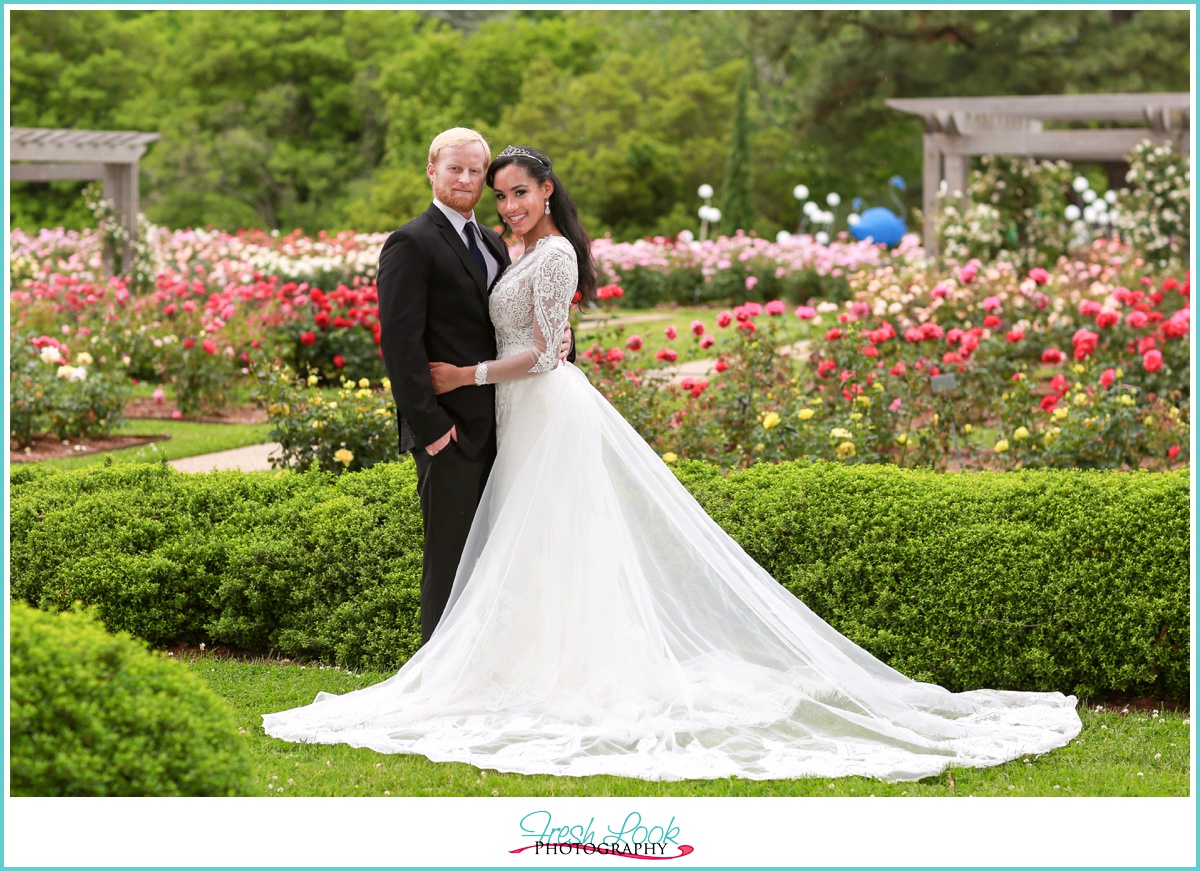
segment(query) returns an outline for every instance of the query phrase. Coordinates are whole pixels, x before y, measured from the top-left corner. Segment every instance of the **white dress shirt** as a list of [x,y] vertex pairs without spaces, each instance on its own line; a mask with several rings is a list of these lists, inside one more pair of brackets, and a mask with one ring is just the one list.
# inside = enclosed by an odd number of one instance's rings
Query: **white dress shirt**
[[469,246],[464,230],[465,226],[469,223],[474,224],[474,231],[477,245],[483,255],[487,268],[487,288],[491,288],[499,272],[499,263],[483,240],[483,236],[473,214],[470,219],[463,217],[460,213],[441,202],[435,196],[433,203],[450,221],[465,246]]

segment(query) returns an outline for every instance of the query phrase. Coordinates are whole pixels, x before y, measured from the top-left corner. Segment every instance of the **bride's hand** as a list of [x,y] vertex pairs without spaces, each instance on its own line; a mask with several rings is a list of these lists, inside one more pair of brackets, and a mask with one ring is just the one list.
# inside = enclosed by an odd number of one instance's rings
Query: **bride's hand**
[[[429,363],[431,378],[436,394],[442,394],[473,383],[473,370],[468,367],[461,367],[446,363],[438,362]],[[471,373],[471,381],[464,380],[464,373]]]

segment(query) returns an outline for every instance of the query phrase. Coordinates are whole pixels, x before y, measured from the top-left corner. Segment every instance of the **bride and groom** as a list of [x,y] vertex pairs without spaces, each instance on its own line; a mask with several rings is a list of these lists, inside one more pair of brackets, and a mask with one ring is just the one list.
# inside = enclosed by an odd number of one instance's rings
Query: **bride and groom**
[[[575,367],[561,360],[571,303],[595,297],[596,271],[574,202],[545,154],[528,147],[508,147],[493,160],[480,134],[456,127],[433,140],[427,169],[436,199],[430,209],[392,234],[382,248],[378,281],[383,350],[398,409],[401,449],[413,452],[426,534],[422,597],[423,646],[391,679],[343,696],[321,693],[311,705],[263,716],[266,733],[289,741],[347,744],[525,774],[618,775],[653,780],[730,777],[757,779],[859,775],[895,780],[920,779],[954,766],[984,767],[1065,745],[1081,730],[1073,696],[982,690],[958,693],[908,679],[840,635],[770,577],[703,510],[651,449]],[[475,223],[473,210],[487,182],[501,218],[525,248],[513,265],[500,238]]]

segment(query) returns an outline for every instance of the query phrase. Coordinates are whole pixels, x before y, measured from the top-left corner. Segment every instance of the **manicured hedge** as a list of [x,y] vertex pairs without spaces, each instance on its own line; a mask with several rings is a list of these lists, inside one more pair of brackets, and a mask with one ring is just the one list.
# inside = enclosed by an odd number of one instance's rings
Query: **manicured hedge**
[[[1074,692],[1086,698],[1115,691],[1186,700],[1189,680],[1189,481],[1187,473],[1033,471],[952,475],[884,466],[807,463],[764,465],[726,477],[704,463],[683,463],[676,473],[715,519],[784,585],[848,637],[910,676],[958,689],[986,687]],[[12,476],[12,595],[58,611],[77,599],[96,605],[105,622],[159,643],[173,638],[220,643],[352,666],[398,667],[417,647],[421,531],[413,465],[408,461],[337,477],[315,474],[247,475],[230,471],[188,476],[154,464],[58,472],[22,468]]]
[[14,601],[11,611],[11,789],[14,796],[221,796],[254,794],[249,753],[224,702],[181,664],[150,653],[143,643],[124,633],[111,634],[86,613],[48,614]]

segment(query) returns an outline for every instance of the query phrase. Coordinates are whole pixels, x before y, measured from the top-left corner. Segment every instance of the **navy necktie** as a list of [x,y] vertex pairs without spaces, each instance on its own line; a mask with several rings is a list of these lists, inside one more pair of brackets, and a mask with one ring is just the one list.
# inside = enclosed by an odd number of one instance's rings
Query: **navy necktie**
[[473,223],[469,222],[466,225],[464,230],[466,237],[468,249],[473,258],[479,266],[486,283],[488,272],[485,259],[475,239],[475,228]]

